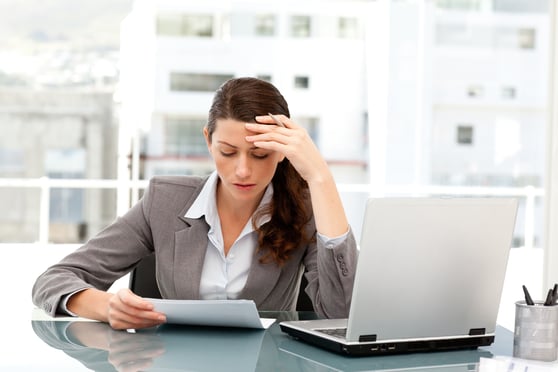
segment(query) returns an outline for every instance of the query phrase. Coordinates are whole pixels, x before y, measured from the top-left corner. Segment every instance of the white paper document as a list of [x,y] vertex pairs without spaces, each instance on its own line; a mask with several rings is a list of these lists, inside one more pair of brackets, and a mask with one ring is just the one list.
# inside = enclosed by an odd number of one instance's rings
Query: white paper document
[[167,323],[210,326],[235,327],[267,329],[275,322],[276,319],[260,318],[255,303],[251,300],[179,300],[157,299],[148,298],[148,300],[154,304],[155,310],[165,314],[167,319]]

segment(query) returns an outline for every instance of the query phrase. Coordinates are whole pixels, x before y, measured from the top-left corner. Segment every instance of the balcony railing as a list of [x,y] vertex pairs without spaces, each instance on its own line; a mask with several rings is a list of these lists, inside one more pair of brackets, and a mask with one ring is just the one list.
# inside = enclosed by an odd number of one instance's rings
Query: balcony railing
[[[524,247],[529,248],[534,247],[535,239],[535,221],[536,199],[544,197],[544,190],[533,186],[519,187],[473,187],[451,186],[421,185],[390,185],[379,187],[368,184],[346,184],[340,183],[336,186],[341,194],[361,193],[371,197],[394,196],[423,196],[432,195],[465,196],[514,197],[523,200],[523,223]],[[38,243],[45,244],[49,243],[50,207],[50,193],[53,188],[93,189],[112,189],[117,191],[116,210],[116,215],[122,215],[138,200],[139,190],[148,186],[148,180],[140,180],[90,179],[54,179],[44,177],[35,179],[0,178],[0,188],[23,188],[40,190],[39,221],[39,232]]]

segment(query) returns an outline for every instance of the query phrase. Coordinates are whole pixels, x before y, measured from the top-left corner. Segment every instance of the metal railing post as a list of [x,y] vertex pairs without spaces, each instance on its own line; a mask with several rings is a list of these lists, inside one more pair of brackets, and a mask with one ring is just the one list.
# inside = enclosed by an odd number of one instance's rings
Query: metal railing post
[[48,244],[49,238],[49,228],[50,223],[49,219],[50,209],[50,186],[48,177],[40,177],[40,198],[39,221],[39,243],[44,244]]
[[524,235],[524,244],[525,248],[534,248],[534,236],[535,200],[535,191],[533,186],[527,186],[525,189],[526,198],[525,207]]

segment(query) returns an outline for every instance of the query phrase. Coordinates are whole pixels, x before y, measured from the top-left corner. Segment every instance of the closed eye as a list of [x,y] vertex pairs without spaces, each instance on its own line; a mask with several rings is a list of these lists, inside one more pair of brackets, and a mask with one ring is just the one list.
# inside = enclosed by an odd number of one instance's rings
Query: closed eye
[[[254,158],[259,160],[267,158],[269,155],[269,153],[268,152],[264,153],[258,152],[251,152],[251,156]],[[237,151],[226,151],[220,150],[222,151],[219,151],[222,156],[227,157],[232,157],[236,155],[237,153]]]
[[268,153],[262,154],[254,153],[252,154],[254,158],[259,159],[264,159],[268,157],[269,155]]

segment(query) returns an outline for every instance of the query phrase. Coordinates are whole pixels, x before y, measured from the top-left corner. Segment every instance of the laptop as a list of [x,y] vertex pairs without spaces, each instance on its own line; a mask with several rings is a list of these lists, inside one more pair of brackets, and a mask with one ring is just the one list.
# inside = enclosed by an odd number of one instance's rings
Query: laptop
[[281,330],[295,338],[339,353],[351,355],[376,355],[475,348],[493,344],[498,311],[515,223],[518,203],[516,198],[450,198],[438,197],[410,198],[370,198],[366,204],[349,319],[328,319],[285,321],[280,323]]
[[401,354],[395,358],[388,356],[382,356],[363,358],[340,357],[336,354],[320,348],[286,337],[279,344],[280,357],[283,364],[297,366],[298,370],[307,371],[387,371],[391,372],[400,371],[428,372],[437,371],[466,372],[479,371],[479,365],[483,359],[494,357],[493,353],[482,348],[469,350],[458,350],[435,353],[415,353]]

